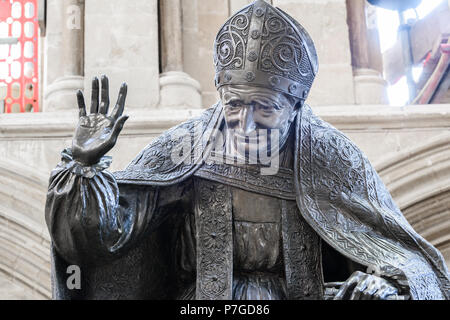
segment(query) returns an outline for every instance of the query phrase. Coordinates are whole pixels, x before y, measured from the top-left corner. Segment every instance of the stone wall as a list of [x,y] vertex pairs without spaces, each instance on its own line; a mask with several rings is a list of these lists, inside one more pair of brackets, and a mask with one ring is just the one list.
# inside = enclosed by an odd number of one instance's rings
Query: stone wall
[[136,0],[130,1],[92,0],[86,1],[85,26],[85,89],[90,88],[92,77],[107,74],[110,79],[110,85],[113,103],[122,82],[128,82],[130,90],[127,101],[130,108],[143,107],[149,108],[158,106],[159,98],[159,69],[157,0]]
[[318,56],[319,64],[319,71],[308,99],[308,103],[314,106],[319,105],[329,105],[354,104],[355,102],[353,83],[353,78],[349,42],[349,32],[346,20],[346,5],[345,0],[308,0],[304,1],[288,0],[274,0],[273,4],[279,7],[300,22],[310,35],[315,44]]
[[182,0],[183,28],[183,49],[184,71],[190,75],[200,83],[202,90],[203,107],[209,107],[217,101],[218,97],[214,84],[213,45],[216,34],[229,15],[229,2],[225,0],[212,0],[208,1],[196,0]]

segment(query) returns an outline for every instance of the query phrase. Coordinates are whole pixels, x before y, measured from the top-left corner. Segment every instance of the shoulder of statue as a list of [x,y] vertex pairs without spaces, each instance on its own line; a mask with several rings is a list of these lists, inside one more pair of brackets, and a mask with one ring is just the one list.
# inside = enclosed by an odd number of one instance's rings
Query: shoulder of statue
[[[173,183],[183,178],[187,178],[196,165],[196,161],[185,161],[191,159],[191,155],[195,153],[194,148],[201,147],[206,134],[210,134],[217,125],[222,115],[222,104],[218,102],[210,108],[206,110],[199,116],[188,120],[164,132],[157,138],[140,152],[124,171],[115,172],[114,174],[119,183],[133,182],[137,184],[160,185],[165,185]],[[186,139],[189,139],[190,152],[180,152]]]
[[221,105],[219,102],[207,109],[199,116],[189,119],[165,131],[157,138],[140,152],[132,162],[127,166],[149,166],[153,168],[160,163],[154,163],[156,160],[157,162],[169,158],[170,155],[173,148],[181,139],[185,134],[196,133],[195,130],[201,130],[202,133],[213,115]]
[[309,105],[305,104],[299,113],[299,128],[296,128],[313,139],[318,139],[325,143],[333,143],[337,141],[345,141],[345,144],[349,144],[358,150],[360,150],[349,137],[341,131],[315,114],[312,109]]
[[[313,113],[311,109],[307,106],[301,112],[301,117],[298,121],[298,153],[301,164],[305,167],[315,168],[311,173],[320,176],[323,181],[344,179],[341,184],[348,185],[350,189],[354,189],[351,185],[356,186],[355,181],[350,181],[353,179],[357,180],[358,185],[363,182],[366,170],[374,171],[367,158],[357,145],[348,137],[342,132]],[[361,184],[361,190],[365,188]]]

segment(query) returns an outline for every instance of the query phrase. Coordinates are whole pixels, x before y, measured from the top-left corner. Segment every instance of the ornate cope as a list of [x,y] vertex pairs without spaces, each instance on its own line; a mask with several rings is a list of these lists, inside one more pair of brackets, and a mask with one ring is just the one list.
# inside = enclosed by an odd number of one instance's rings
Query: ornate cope
[[[304,105],[296,120],[295,129],[296,135],[294,152],[293,191],[279,194],[273,191],[272,195],[281,199],[292,200],[295,196],[299,211],[305,220],[323,240],[346,257],[365,266],[377,268],[382,275],[410,288],[412,299],[439,299],[448,298],[450,285],[447,268],[441,254],[430,244],[413,230],[394,203],[389,193],[379,177],[363,153],[343,134],[314,115],[308,105]],[[177,165],[167,162],[171,166],[164,166],[164,171],[154,169],[146,164],[146,159],[152,159],[155,152],[162,152],[161,159],[170,159],[171,148],[161,149],[161,141],[169,139],[167,135],[163,136],[151,144],[134,160],[126,170],[115,174],[119,184],[149,185],[153,186],[173,184],[195,175],[210,180],[234,186],[242,175],[235,167],[214,167],[201,161],[192,163],[179,170]],[[222,105],[219,103],[213,108],[205,112],[203,116],[180,125],[180,128],[192,127],[195,122],[202,122],[204,128],[215,129],[220,128],[223,118]],[[269,189],[257,181],[259,177],[248,172],[242,186],[254,192],[265,193]],[[219,130],[204,130],[213,133],[206,140],[205,151]],[[284,184],[280,184],[280,189],[292,190],[292,180],[287,179]]]

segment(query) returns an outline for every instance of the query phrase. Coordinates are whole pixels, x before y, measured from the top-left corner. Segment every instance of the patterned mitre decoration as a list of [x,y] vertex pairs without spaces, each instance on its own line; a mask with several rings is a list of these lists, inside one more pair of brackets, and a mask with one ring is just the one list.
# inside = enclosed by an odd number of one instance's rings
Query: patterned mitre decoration
[[216,37],[214,45],[214,61],[216,72],[215,82],[217,89],[224,85],[235,85],[242,84],[269,88],[303,100],[306,99],[318,69],[318,61],[316,51],[312,40],[304,28],[296,21],[280,9],[274,7],[262,0],[257,0],[239,11],[228,20],[223,26]]

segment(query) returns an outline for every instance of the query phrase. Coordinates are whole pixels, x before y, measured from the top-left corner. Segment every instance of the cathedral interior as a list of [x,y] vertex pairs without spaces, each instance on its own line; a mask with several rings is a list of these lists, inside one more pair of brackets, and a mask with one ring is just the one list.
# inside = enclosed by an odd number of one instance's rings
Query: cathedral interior
[[[44,212],[49,174],[59,161],[61,151],[70,145],[78,117],[76,91],[82,89],[89,98],[92,78],[104,74],[109,76],[111,99],[115,100],[122,82],[128,82],[127,113],[130,117],[115,147],[110,153],[114,158],[110,171],[120,171],[148,144],[162,132],[201,112],[215,103],[219,97],[214,84],[213,43],[217,32],[228,17],[252,1],[240,0],[0,0],[0,299],[51,299],[50,254],[50,238],[45,221]],[[389,48],[381,48],[379,26],[385,24],[380,6],[381,1],[349,0],[268,0],[272,4],[287,12],[302,24],[314,40],[319,60],[319,71],[307,101],[317,115],[343,132],[360,147],[372,163],[400,209],[414,229],[441,251],[450,267],[450,1],[434,1],[438,4],[425,15],[409,15],[391,10],[400,22],[399,29],[393,28],[394,41]],[[395,84],[403,82],[407,92],[404,103],[394,104]],[[421,72],[417,77],[412,72],[419,67]]]

